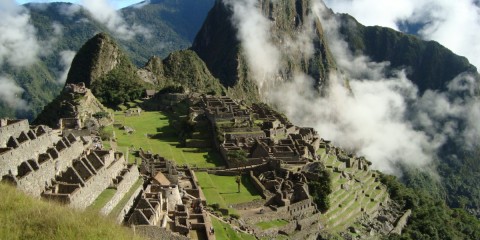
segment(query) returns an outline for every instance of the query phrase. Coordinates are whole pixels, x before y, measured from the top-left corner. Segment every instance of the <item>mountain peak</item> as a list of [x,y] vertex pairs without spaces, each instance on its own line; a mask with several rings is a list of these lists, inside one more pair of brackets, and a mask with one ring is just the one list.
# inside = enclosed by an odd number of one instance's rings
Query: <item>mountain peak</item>
[[114,69],[120,62],[124,54],[120,49],[115,41],[106,33],[99,33],[85,43],[81,48],[73,60],[72,65],[67,80],[66,84],[84,82],[86,87],[90,87],[92,83],[98,80],[102,76]]

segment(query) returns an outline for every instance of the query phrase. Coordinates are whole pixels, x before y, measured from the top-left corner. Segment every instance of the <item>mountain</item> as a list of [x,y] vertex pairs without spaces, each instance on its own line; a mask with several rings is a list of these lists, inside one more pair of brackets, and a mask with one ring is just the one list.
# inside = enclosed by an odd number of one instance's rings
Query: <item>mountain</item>
[[367,27],[356,21],[353,17],[346,14],[342,14],[338,16],[341,20],[340,31],[344,37],[351,51],[357,54],[365,54],[376,62],[389,61],[391,69],[399,69],[406,68],[408,71],[407,77],[415,83],[421,92],[423,92],[428,89],[446,91],[448,82],[460,74],[466,72],[479,76],[477,70],[465,57],[459,56],[435,41],[424,41],[413,35],[405,34],[389,28],[374,26]]
[[[372,27],[365,27],[347,14],[338,14],[341,24],[340,31],[352,52],[357,55],[364,54],[376,62],[390,61],[390,70],[406,68],[408,77],[415,83],[422,92],[427,89],[438,90],[445,90],[448,82],[461,73],[467,72],[478,75],[476,67],[470,64],[466,58],[455,54],[435,41],[424,41],[413,35],[405,34],[388,28],[376,26]],[[272,30],[272,43],[281,48],[280,42],[285,40],[285,37],[298,35],[313,25],[314,33],[313,42],[315,50],[313,57],[307,59],[305,55],[296,56],[292,55],[283,56],[282,66],[288,74],[294,72],[297,67],[314,78],[319,85],[326,84],[328,73],[337,68],[335,60],[330,51],[324,35],[322,24],[316,17],[312,24],[308,19],[311,14],[311,1],[284,1],[280,3],[266,0],[259,4],[260,10],[271,22],[274,26]],[[213,74],[226,86],[231,87],[245,84],[250,82],[251,69],[248,69],[245,57],[245,52],[238,39],[236,27],[233,22],[232,9],[221,1],[217,1],[209,13],[205,22],[193,43],[192,48],[205,62]],[[328,14],[333,15],[335,14],[330,10]]]
[[[421,93],[428,91],[434,91],[438,93],[447,93],[450,81],[461,74],[467,74],[471,76],[473,81],[480,82],[480,77],[476,67],[469,63],[468,59],[457,55],[437,42],[433,41],[424,41],[413,35],[406,34],[387,28],[376,26],[364,26],[356,21],[353,17],[345,14],[339,15],[341,22],[340,32],[344,35],[350,49],[354,54],[365,54],[376,62],[389,61],[389,70],[407,69],[407,77],[414,83]],[[477,184],[480,180],[480,168],[478,164],[480,160],[478,153],[480,148],[476,142],[469,142],[461,137],[461,131],[465,131],[467,124],[463,116],[452,116],[447,119],[437,120],[440,125],[446,122],[457,125],[457,133],[447,138],[447,142],[440,150],[435,164],[441,181],[416,170],[405,168],[403,180],[408,185],[427,192],[445,200],[449,206],[457,208],[464,208],[480,218],[480,189]],[[449,97],[461,102],[460,106],[468,105],[469,98],[478,98],[478,85],[473,85],[474,89],[468,89],[474,96],[448,93]],[[442,110],[442,115],[448,110]]]
[[190,50],[180,50],[172,53],[162,61],[160,58],[154,56],[149,60],[145,66],[137,71],[137,74],[146,82],[150,82],[156,85],[156,89],[162,89],[176,87],[180,87],[187,92],[203,92],[215,95],[221,94],[225,92],[224,88],[216,78],[212,76],[205,64],[196,53]]
[[147,89],[171,91],[172,90],[184,92],[203,92],[215,95],[223,94],[225,90],[218,80],[212,76],[205,64],[196,53],[190,50],[175,51],[163,60],[155,56],[151,58],[143,68],[137,68],[126,54],[114,40],[107,33],[99,33],[85,43],[74,57],[64,89],[56,99],[46,106],[36,119],[35,124],[44,124],[54,127],[60,118],[66,118],[81,117],[82,122],[95,119],[94,114],[108,112],[102,104],[114,108],[121,104],[141,98]]
[[[393,76],[398,69],[405,69],[407,75],[422,94],[427,91],[444,94],[450,81],[462,73],[469,73],[477,82],[480,78],[476,68],[466,58],[455,54],[435,41],[425,41],[413,35],[405,34],[388,28],[376,26],[366,27],[359,23],[351,16],[344,14],[335,14],[329,9],[326,17],[337,18],[340,24],[339,31],[354,56],[366,56],[374,62],[383,62],[387,61],[391,64],[385,67],[385,76]],[[328,86],[327,77],[329,73],[342,70],[337,64],[323,33],[324,23],[318,20],[308,21],[312,11],[309,5],[310,1],[280,1],[261,0],[258,5],[261,14],[270,21],[268,27],[272,29],[267,35],[273,45],[282,50],[280,79],[290,79],[291,75],[298,69],[313,77],[321,90]],[[232,1],[226,4],[222,1],[217,1],[205,21],[191,48],[203,59],[214,76],[218,78],[228,88],[227,92],[233,97],[254,100],[260,98],[257,84],[253,80],[255,66],[249,65],[247,59],[247,46],[243,46],[240,39],[245,29],[239,31],[238,16],[234,15]],[[436,163],[441,181],[416,170],[404,169],[404,176],[402,180],[410,186],[445,200],[452,207],[463,207],[478,215],[480,207],[479,199],[480,189],[477,184],[480,180],[480,170],[478,166],[478,146],[472,150],[465,147],[469,143],[459,140],[461,136],[455,135],[449,139],[438,155]],[[289,37],[301,35],[309,27],[313,28],[314,54],[308,59],[301,51],[291,54],[282,47]],[[467,124],[462,120],[456,120],[461,130]],[[451,96],[459,101],[466,101],[462,95]],[[261,46],[268,49],[268,43]],[[249,37],[254,38],[255,34],[251,33]],[[478,93],[478,89],[470,90]],[[255,28],[252,23],[249,28]],[[453,119],[449,118],[445,122]]]
[[[228,87],[231,95],[241,99],[258,99],[258,92],[253,80],[254,76],[247,62],[246,54],[237,37],[237,32],[232,20],[232,10],[221,1],[217,1],[209,13],[200,31],[193,42],[192,49],[203,59],[214,76],[220,79],[223,84]],[[306,72],[317,80],[317,85],[324,85],[330,71],[336,67],[335,62],[329,49],[323,34],[322,24],[318,19],[312,18],[312,13],[308,10],[310,1],[261,1],[260,10],[271,22],[275,26],[270,37],[275,44],[292,39],[301,34],[313,34],[313,53],[307,53],[300,51],[291,51],[283,48],[281,59],[282,70],[282,78],[287,78],[299,70]],[[306,31],[313,29],[311,33]]]
[[[71,56],[89,39],[99,32],[109,32],[108,28],[103,24],[97,21],[89,12],[78,5],[67,3],[36,3],[23,5],[30,13],[30,22],[37,30],[37,38],[44,46],[44,51],[37,62],[30,66],[23,68],[16,68],[5,64],[0,67],[2,74],[14,80],[17,85],[25,90],[20,97],[28,102],[29,109],[15,109],[0,101],[0,117],[13,117],[33,119],[43,108],[61,92],[64,80],[63,76],[68,70],[71,58],[66,58],[66,62],[62,62],[62,58],[66,53]],[[197,32],[207,13],[213,4],[214,0],[187,0],[183,1],[171,0],[158,0],[132,6],[119,10],[128,25],[141,25],[149,31],[151,37],[137,36],[129,40],[118,40],[120,46],[137,66],[143,66],[151,56],[155,55],[163,58],[173,51],[188,48],[191,44],[193,37]]]

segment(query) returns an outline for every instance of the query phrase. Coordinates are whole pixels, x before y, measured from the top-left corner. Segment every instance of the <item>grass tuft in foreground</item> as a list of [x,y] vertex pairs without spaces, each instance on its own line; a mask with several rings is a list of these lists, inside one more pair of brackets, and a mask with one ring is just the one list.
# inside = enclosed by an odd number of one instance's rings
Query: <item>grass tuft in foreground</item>
[[58,204],[38,200],[30,197],[10,186],[0,183],[0,239],[20,239],[53,240],[57,239],[61,240],[78,239],[142,239],[134,236],[128,228],[122,227],[96,213],[90,211],[84,212],[79,212]]

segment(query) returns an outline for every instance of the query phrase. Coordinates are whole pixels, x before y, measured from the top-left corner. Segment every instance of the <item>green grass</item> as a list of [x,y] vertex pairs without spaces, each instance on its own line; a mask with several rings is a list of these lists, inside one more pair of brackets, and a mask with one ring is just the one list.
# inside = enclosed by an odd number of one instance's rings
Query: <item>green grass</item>
[[255,225],[263,229],[263,230],[275,227],[281,227],[287,225],[289,222],[285,220],[281,219],[277,219],[277,220],[268,221],[256,223]]
[[46,240],[95,239],[141,239],[134,236],[132,231],[127,228],[122,227],[92,211],[80,212],[70,209],[57,203],[42,201],[30,197],[10,186],[4,184],[0,184],[0,221],[0,239],[29,239]]
[[232,228],[229,224],[224,223],[220,221],[214,217],[211,218],[215,232],[215,236],[217,240],[255,240],[256,238],[252,235],[246,234],[242,232],[238,232],[233,229]]
[[[159,154],[167,159],[175,161],[180,165],[187,164],[191,166],[202,167],[215,167],[224,165],[219,154],[211,148],[190,148],[180,147],[178,140],[178,132],[169,124],[174,121],[173,117],[161,112],[142,112],[141,116],[126,117],[122,112],[115,112],[115,123],[127,126],[132,128],[136,131],[130,135],[121,130],[112,126],[106,128],[107,131],[115,131],[119,150],[125,153],[132,145],[137,151],[140,147],[146,151],[149,150],[153,153]],[[129,162],[134,162],[135,158],[133,152],[129,152]]]
[[240,193],[237,192],[238,188],[235,176],[219,176],[211,174],[204,172],[195,172],[200,185],[207,199],[208,204],[218,203],[222,208],[228,208],[229,205],[234,204],[248,202],[258,199],[261,199],[261,197],[251,183],[249,178],[246,176],[242,176],[242,183],[240,186]]
[[132,195],[134,194],[135,190],[143,184],[143,180],[142,179],[138,179],[130,189],[119,202],[112,210],[109,215],[111,217],[117,217]]
[[88,210],[96,211],[100,211],[111,198],[115,195],[116,191],[116,189],[112,189],[108,188],[104,190],[97,198],[88,208]]

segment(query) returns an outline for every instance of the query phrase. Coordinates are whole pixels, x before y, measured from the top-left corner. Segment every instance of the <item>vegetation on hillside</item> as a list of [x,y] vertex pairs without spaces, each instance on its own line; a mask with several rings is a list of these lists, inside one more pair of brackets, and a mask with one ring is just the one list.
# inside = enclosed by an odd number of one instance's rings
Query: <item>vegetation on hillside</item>
[[480,221],[461,209],[450,209],[442,199],[435,198],[430,195],[406,187],[401,183],[397,181],[395,177],[387,175],[381,175],[381,181],[387,186],[391,199],[397,201],[403,205],[404,210],[412,209],[412,214],[408,220],[407,226],[404,229],[401,236],[389,236],[388,239],[470,239],[480,239]]
[[[45,51],[38,62],[26,68],[17,68],[6,65],[0,66],[0,72],[13,80],[26,91],[20,96],[28,102],[30,108],[26,110],[16,110],[0,101],[0,117],[23,118],[33,119],[42,111],[43,107],[55,98],[61,91],[63,83],[59,81],[61,74],[65,69],[60,59],[60,52],[65,51],[78,51],[85,42],[99,32],[109,32],[107,28],[92,17],[88,11],[82,9],[70,15],[65,13],[74,4],[66,3],[36,3],[23,5],[29,10],[32,24],[36,29],[38,38],[42,43]],[[142,8],[136,8],[130,7],[120,10],[126,20],[127,24],[134,24],[143,26],[150,32],[149,36],[137,36],[129,40],[120,40],[119,44],[137,66],[143,65],[150,56],[155,55],[163,58],[173,51],[187,48],[191,43],[208,11],[213,4],[214,0],[193,0],[183,1],[157,0]],[[62,33],[57,33],[60,28]]]
[[[310,13],[310,1],[281,1],[274,4],[270,1],[262,1],[259,5],[263,14],[272,21],[272,29],[270,39],[281,51],[280,69],[282,77],[289,78],[296,72],[300,70],[306,72],[316,80],[317,86],[325,86],[329,73],[336,65],[324,38],[322,27],[319,21],[312,22],[307,18]],[[260,99],[254,75],[249,64],[244,46],[238,38],[236,27],[230,20],[233,14],[232,10],[223,1],[217,1],[209,13],[201,29],[194,40],[192,48],[205,62],[214,76],[220,79],[221,83],[228,88],[229,94],[233,97],[251,102]],[[311,36],[315,48],[310,55],[302,51],[295,51],[289,50],[284,43],[298,37],[299,33],[313,28]]]
[[323,213],[327,211],[330,207],[329,195],[332,193],[332,186],[330,172],[325,169],[319,169],[315,172],[319,175],[318,181],[310,181],[308,184],[309,191],[314,203],[316,204],[318,209]]
[[356,54],[364,54],[376,62],[388,61],[393,69],[407,68],[407,77],[413,81],[418,87],[421,92],[428,89],[439,90],[445,90],[448,82],[463,72],[469,72],[478,75],[477,70],[465,57],[458,56],[448,49],[434,41],[425,41],[415,36],[402,33],[389,28],[377,26],[370,26],[366,27],[359,23],[352,17],[346,14],[340,15],[342,24],[340,31],[349,45],[350,50]]
[[41,201],[30,197],[20,192],[13,187],[4,184],[0,184],[0,218],[0,239],[25,239],[52,240],[57,239],[61,240],[76,239],[141,239],[134,236],[133,232],[126,228],[118,225],[114,222],[103,217],[93,212],[78,212],[58,204]]
[[150,60],[144,68],[152,73],[158,80],[158,88],[163,89],[180,89],[184,92],[196,92],[205,93],[213,95],[223,95],[225,91],[224,87],[220,84],[219,80],[212,76],[204,62],[200,59],[196,53],[190,50],[180,50],[172,53],[162,61],[155,57]]

